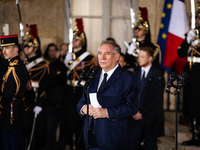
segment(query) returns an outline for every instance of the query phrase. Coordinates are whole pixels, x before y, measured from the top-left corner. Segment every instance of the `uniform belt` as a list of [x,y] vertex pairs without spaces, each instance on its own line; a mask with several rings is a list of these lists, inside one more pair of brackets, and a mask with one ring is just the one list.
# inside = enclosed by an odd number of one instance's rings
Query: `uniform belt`
[[[200,57],[197,57],[193,56],[193,63],[200,63]],[[187,59],[188,63],[189,62],[191,61],[191,57],[189,56]]]
[[[67,80],[67,85],[73,86],[77,86],[78,80],[72,81],[74,80]],[[80,85],[81,84],[83,87],[85,83],[85,82],[86,81],[81,81]]]
[[22,100],[23,98],[23,96],[16,96],[12,99],[15,100]]

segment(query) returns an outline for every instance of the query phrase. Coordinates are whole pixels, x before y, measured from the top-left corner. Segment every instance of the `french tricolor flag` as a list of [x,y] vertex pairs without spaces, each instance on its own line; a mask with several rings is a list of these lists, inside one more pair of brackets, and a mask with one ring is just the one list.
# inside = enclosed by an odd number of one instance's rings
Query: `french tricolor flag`
[[175,71],[181,74],[183,72],[185,64],[187,60],[186,56],[183,58],[179,58],[177,54],[177,50],[183,41],[185,37],[185,33],[188,32],[188,25],[186,13],[184,0],[165,0],[164,9],[163,8],[162,18],[160,26],[160,30],[157,44],[160,45],[161,52],[162,56],[161,63],[161,67],[163,68],[170,73],[173,71]]

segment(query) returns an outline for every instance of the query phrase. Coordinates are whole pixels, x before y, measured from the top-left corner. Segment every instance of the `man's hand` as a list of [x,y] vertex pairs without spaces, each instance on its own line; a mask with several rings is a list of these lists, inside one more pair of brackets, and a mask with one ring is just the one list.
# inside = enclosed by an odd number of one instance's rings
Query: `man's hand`
[[[94,117],[94,119],[100,118],[104,118],[108,117],[108,113],[106,108],[95,108],[91,105],[89,103],[89,115]],[[83,112],[86,116],[87,112],[87,105],[86,105],[84,106],[83,107],[81,111],[82,111],[82,114]]]
[[[84,106],[83,106],[82,110],[81,110],[83,114],[87,115],[87,105],[86,105]],[[93,106],[89,104],[89,115],[92,116],[91,113],[92,109],[94,109],[94,107]]]
[[93,115],[94,119],[100,118],[104,118],[108,117],[108,113],[106,108],[94,108],[92,110],[91,108],[91,113],[90,113],[92,117]]
[[138,120],[142,119],[142,115],[138,110],[137,114],[133,115],[132,114],[132,118],[136,119],[134,120]]

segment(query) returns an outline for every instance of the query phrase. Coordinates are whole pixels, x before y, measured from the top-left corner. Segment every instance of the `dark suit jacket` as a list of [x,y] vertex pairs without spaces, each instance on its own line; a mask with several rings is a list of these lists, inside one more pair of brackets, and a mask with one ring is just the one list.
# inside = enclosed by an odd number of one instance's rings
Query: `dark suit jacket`
[[[162,70],[161,70],[154,65],[152,65],[146,78],[147,78],[146,84],[143,90],[142,91],[140,98],[140,101],[144,101],[139,109],[143,116],[143,118],[145,122],[145,127],[146,137],[149,138],[153,138],[161,136],[165,135],[164,134],[164,119],[163,100],[163,95],[165,84],[164,76],[163,75]],[[137,79],[137,83],[138,87],[140,86],[141,70],[140,66],[139,69],[138,67],[134,72],[134,73]]]
[[[130,134],[130,117],[138,112],[138,104],[137,100],[136,87],[135,80],[132,73],[128,71],[123,69],[119,65],[105,84],[98,96],[98,101],[102,108],[107,108],[108,114],[109,114],[109,118],[94,119],[95,137],[97,145],[102,148],[107,149],[118,150],[126,149],[127,145],[128,137],[129,132]],[[98,87],[101,70],[96,76],[94,80],[91,82],[89,92],[92,93],[96,93]],[[86,103],[87,97],[87,92],[85,87],[84,92],[82,97],[77,105],[77,110],[79,114],[81,109]],[[86,139],[86,122],[85,120],[84,136]],[[91,119],[89,119],[89,127],[91,123]],[[90,138],[89,141],[90,144]]]

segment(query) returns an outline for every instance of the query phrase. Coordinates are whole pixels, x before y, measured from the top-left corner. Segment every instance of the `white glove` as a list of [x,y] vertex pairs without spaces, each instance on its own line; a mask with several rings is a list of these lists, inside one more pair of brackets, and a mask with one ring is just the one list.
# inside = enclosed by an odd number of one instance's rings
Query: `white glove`
[[[139,49],[137,49],[136,43],[131,43],[127,52],[129,55],[133,55],[134,57],[138,57]],[[134,52],[136,49],[136,53]]]
[[38,106],[35,106],[33,110],[35,114],[35,118],[36,118],[38,114],[42,111],[42,107]]
[[190,44],[191,40],[196,36],[195,31],[196,30],[192,29],[188,32],[187,39],[187,43]]
[[199,45],[200,40],[199,42],[199,39],[195,39],[197,40],[192,41],[192,43],[191,43],[194,48],[198,43]]
[[67,67],[69,62],[70,61],[72,60],[72,54],[71,53],[67,53],[64,60],[64,63]]
[[129,47],[128,51],[126,52],[130,55],[132,55],[133,51],[138,48],[136,46],[136,45],[137,44],[132,42]]

